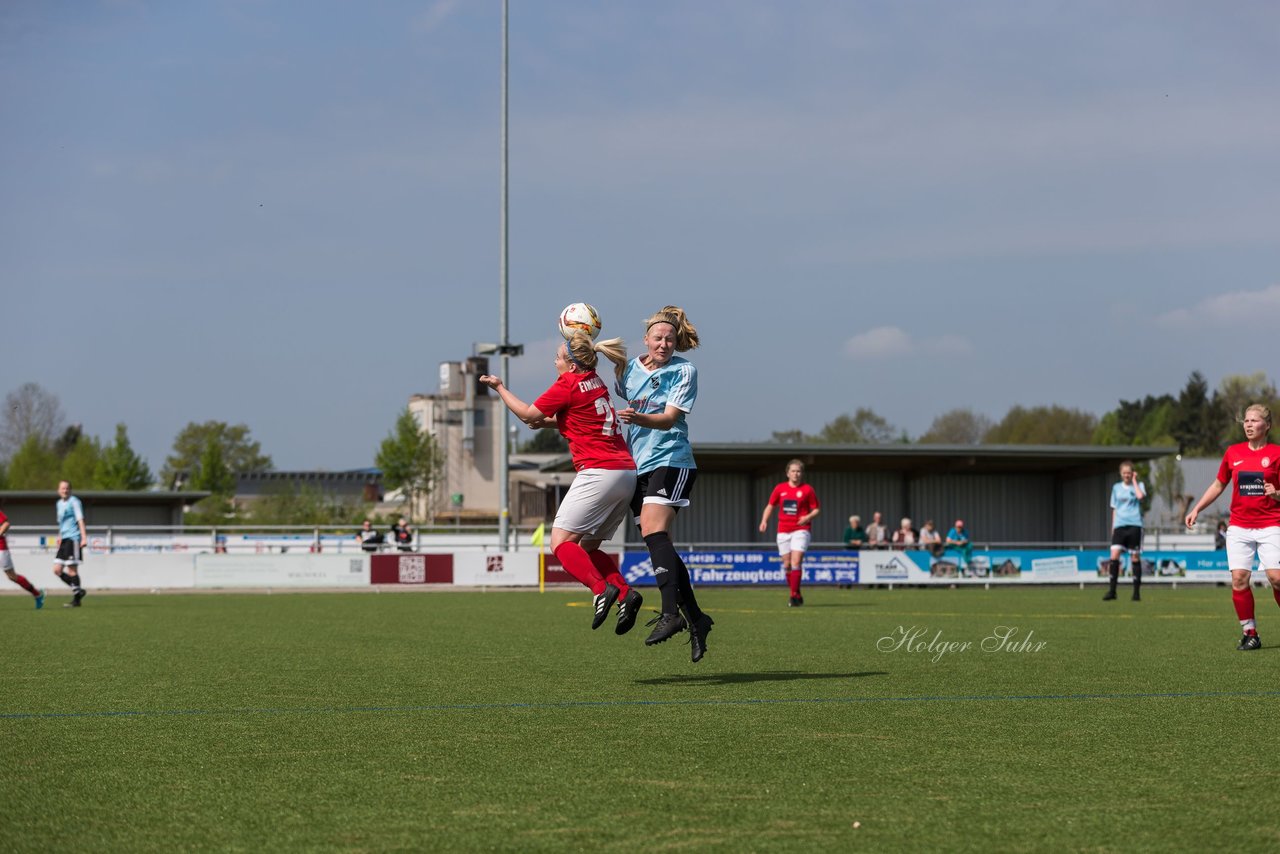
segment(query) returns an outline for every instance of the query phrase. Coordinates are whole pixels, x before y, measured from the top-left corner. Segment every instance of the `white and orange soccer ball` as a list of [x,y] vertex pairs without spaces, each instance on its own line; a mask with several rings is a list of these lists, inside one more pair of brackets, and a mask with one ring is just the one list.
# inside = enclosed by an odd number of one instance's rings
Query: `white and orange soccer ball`
[[586,332],[593,341],[599,334],[601,330],[601,323],[599,315],[594,307],[585,303],[573,303],[563,309],[559,316],[558,323],[560,334],[567,340],[571,338],[576,331]]

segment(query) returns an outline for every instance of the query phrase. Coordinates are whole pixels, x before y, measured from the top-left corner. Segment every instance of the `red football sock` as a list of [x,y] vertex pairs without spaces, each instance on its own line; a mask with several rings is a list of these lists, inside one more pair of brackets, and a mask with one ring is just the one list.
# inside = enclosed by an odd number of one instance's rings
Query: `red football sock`
[[565,542],[555,549],[553,553],[567,572],[591,590],[594,595],[598,595],[605,590],[605,582],[588,555],[579,544],[572,542]]
[[788,570],[787,578],[790,589],[791,596],[798,598],[800,597],[801,570]]
[[618,570],[610,556],[597,549],[587,553],[594,566],[604,580],[618,588],[620,600],[625,598],[630,589],[628,584]]
[[1251,588],[1246,588],[1242,590],[1233,589],[1232,594],[1233,604],[1239,620],[1243,623],[1254,620],[1254,596]]
[[[39,592],[23,575],[14,573],[13,579],[18,585],[29,592],[34,596],[38,596]],[[1280,592],[1277,593],[1278,599],[1280,601]]]

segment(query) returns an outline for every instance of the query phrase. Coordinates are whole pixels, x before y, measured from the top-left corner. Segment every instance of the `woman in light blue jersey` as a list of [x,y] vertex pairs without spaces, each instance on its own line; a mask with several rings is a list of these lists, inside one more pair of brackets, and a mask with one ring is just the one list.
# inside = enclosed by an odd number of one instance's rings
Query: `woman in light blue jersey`
[[1107,601],[1115,600],[1117,596],[1117,587],[1121,566],[1121,555],[1128,550],[1132,580],[1132,599],[1139,602],[1142,576],[1141,544],[1143,531],[1141,502],[1146,496],[1145,487],[1137,476],[1132,462],[1126,459],[1119,467],[1121,480],[1113,485],[1110,500],[1112,511],[1112,538],[1108,565],[1109,579],[1109,589],[1103,598]]
[[690,362],[677,354],[698,347],[698,333],[680,307],[667,305],[646,321],[645,353],[629,362],[619,382],[619,393],[629,404],[617,414],[629,427],[627,441],[637,466],[637,484],[631,507],[648,549],[663,608],[645,645],[659,644],[687,628],[690,632],[691,658],[695,663],[702,659],[713,620],[699,609],[688,570],[672,544],[670,530],[678,509],[689,506],[689,498],[697,472],[688,437],[687,417],[697,397],[697,370]]

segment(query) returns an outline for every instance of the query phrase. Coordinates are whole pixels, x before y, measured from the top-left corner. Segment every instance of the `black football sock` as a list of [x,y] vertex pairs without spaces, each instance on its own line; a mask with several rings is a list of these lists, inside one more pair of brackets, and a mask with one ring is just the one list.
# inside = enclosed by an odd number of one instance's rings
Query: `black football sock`
[[677,613],[680,598],[679,585],[679,571],[683,566],[668,533],[661,531],[644,537],[651,559],[655,580],[658,586],[662,601],[662,612],[668,614]]
[[68,586],[74,588],[77,586],[78,577],[70,574],[65,571],[58,572],[57,574],[60,580]]
[[1131,560],[1133,579],[1133,590],[1135,595],[1137,595],[1141,586],[1142,574],[1142,569],[1141,558]]
[[679,602],[683,609],[687,620],[691,623],[700,619],[703,613],[700,609],[692,586],[690,574],[686,566],[677,554],[678,567],[677,586],[679,597]]
[[1109,567],[1110,585],[1109,590],[1111,594],[1115,594],[1120,570],[1120,563],[1118,559],[1109,561]]

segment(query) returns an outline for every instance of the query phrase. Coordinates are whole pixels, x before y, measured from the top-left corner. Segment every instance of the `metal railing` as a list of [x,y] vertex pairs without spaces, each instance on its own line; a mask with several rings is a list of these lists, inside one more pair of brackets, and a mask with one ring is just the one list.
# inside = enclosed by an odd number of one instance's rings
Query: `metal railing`
[[[264,553],[297,552],[355,554],[371,551],[392,552],[398,550],[395,543],[383,541],[376,549],[363,549],[352,526],[266,525],[180,526],[87,526],[89,553],[146,552]],[[497,524],[456,523],[415,528],[409,550],[448,548],[499,548],[499,533]],[[970,550],[976,553],[1007,550],[1090,551],[1109,549],[1109,541],[974,541]],[[54,550],[57,538],[57,526],[12,526],[7,533],[11,550],[17,552],[40,553]],[[764,541],[736,542],[681,540],[675,543],[681,551],[775,551],[776,543]],[[1200,534],[1191,545],[1185,536],[1169,546],[1181,550],[1211,550],[1212,536]],[[512,546],[517,550],[529,548],[534,525],[513,526]],[[841,541],[812,542],[811,551],[843,551],[848,549]],[[1159,532],[1147,536],[1144,548],[1153,552],[1162,549]],[[921,551],[927,548],[916,545],[905,548],[891,547],[865,551]],[[626,543],[629,550],[644,550],[643,542]]]

